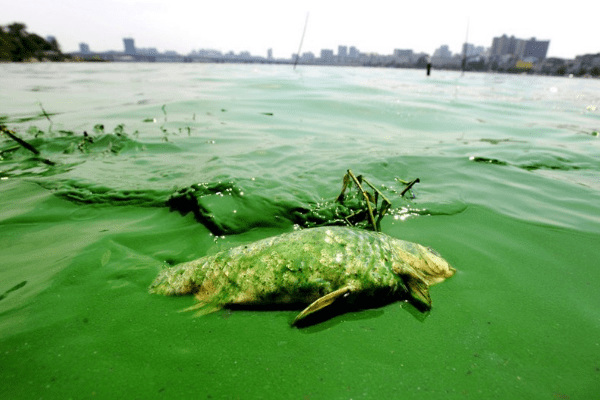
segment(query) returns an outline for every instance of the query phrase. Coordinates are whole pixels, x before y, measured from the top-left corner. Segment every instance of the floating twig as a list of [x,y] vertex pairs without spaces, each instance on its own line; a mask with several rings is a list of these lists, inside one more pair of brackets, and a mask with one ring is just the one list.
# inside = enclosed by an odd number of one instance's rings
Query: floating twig
[[[375,220],[373,215],[373,211],[371,206],[371,202],[369,196],[362,187],[361,183],[360,183],[358,178],[353,174],[351,170],[347,170],[347,174],[351,177],[358,189],[361,193],[365,199],[368,212],[369,221],[370,221],[373,227],[373,229],[377,231],[377,228]],[[361,177],[360,175],[361,179],[362,181],[362,175]]]
[[47,113],[43,106],[41,102],[38,102],[39,107],[40,106],[42,113],[47,120],[49,121],[50,125],[48,129],[49,132],[53,131],[52,130],[53,122],[50,117],[50,114]]
[[401,196],[404,196],[405,193],[411,189],[413,185],[420,182],[420,180],[421,179],[417,178],[412,181],[409,182],[401,181],[408,186],[401,192]]
[[53,122],[50,117],[50,116],[46,111],[43,106],[41,102],[38,103],[42,111],[42,113],[48,121],[52,124],[53,124]]
[[[374,231],[380,231],[380,223],[383,217],[391,206],[391,203],[383,193],[361,175],[357,176],[350,170],[348,170],[344,177],[342,190],[336,201],[342,204],[345,197],[345,191],[353,182],[357,187],[362,196],[365,200],[366,208],[367,208],[366,212],[369,221]],[[357,216],[362,213],[360,211],[344,217],[344,220],[351,226],[350,218]],[[370,193],[363,188],[363,182],[371,188],[374,194]],[[379,205],[379,200],[381,197],[381,204]],[[374,219],[376,215],[378,219]]]
[[40,151],[32,145],[17,136],[15,132],[10,130],[5,125],[0,125],[0,132],[4,133],[14,141],[18,143],[21,146],[34,154],[39,157],[42,162],[48,165],[55,165],[55,163],[49,160],[40,157]]
[[[349,215],[341,216],[348,226],[354,226],[366,219],[374,231],[381,231],[380,224],[382,219],[390,209],[392,205],[391,201],[374,185],[361,175],[356,176],[351,170],[347,170],[347,172],[344,176],[343,181],[343,186],[340,194],[335,201],[343,204],[345,197],[345,190],[354,183],[365,201],[365,207],[360,208]],[[396,178],[396,180],[408,186],[402,191],[401,196],[411,189],[414,184],[420,182],[419,178],[410,181],[406,181]],[[372,193],[364,189],[366,185],[371,189]]]

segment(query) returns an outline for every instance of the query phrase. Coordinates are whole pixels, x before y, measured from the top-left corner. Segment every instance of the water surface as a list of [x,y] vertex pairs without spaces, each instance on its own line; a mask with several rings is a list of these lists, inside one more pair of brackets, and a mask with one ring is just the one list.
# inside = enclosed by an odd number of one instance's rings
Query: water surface
[[[0,64],[0,121],[42,152],[39,158],[4,136],[0,142],[0,391],[1,398],[284,398],[488,398],[585,399],[598,395],[600,376],[600,300],[597,249],[600,242],[600,82],[593,80],[434,71],[428,79],[423,71],[381,69],[240,65],[152,64]],[[324,323],[301,330],[290,327],[296,311],[223,311],[200,318],[178,311],[194,303],[190,297],[172,298],[150,295],[146,289],[160,269],[230,247],[295,229],[289,211],[332,204],[348,168],[367,177],[392,199],[393,212],[382,220],[382,230],[390,235],[434,247],[459,271],[453,278],[432,288],[433,310],[424,316],[405,303],[341,315]],[[231,234],[216,236],[191,213],[185,215],[167,207],[168,198],[192,187],[210,213],[231,228]],[[421,181],[405,199],[398,196],[403,187],[396,179],[417,179]]]

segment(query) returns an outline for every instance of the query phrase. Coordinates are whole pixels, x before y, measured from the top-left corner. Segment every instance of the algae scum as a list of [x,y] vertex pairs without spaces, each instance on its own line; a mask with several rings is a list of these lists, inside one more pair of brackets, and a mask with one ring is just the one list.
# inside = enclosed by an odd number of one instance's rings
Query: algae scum
[[[0,65],[0,124],[34,148],[33,152],[4,133],[0,139],[0,389],[0,398],[313,398],[590,398],[597,394],[600,377],[600,296],[594,282],[600,278],[595,249],[600,241],[599,86],[594,80],[435,72],[427,79],[423,71],[350,68],[288,68],[273,66],[112,64],[108,65]],[[399,239],[433,248],[458,270],[450,280],[427,287],[434,305],[429,312],[418,308],[409,290],[423,288],[405,274],[394,297],[389,289],[354,300],[346,258],[380,260],[365,274],[396,279],[374,239],[362,241],[348,233],[344,250],[362,242],[366,252],[355,258],[338,246],[324,246],[327,229],[369,236],[379,227],[387,244]],[[272,278],[298,280],[294,295],[311,293],[296,304],[227,304],[235,278],[254,270],[241,268],[243,262],[231,262],[232,279],[224,275],[193,282],[202,318],[180,310],[195,306],[191,296],[160,296],[147,293],[157,276],[189,266],[213,260],[217,267],[242,258],[242,251],[281,239],[282,251],[257,250]],[[353,185],[338,202],[348,168],[363,175],[379,193],[364,182],[365,195]],[[311,267],[321,275],[295,274],[320,258],[302,253],[313,231],[324,235],[306,250],[319,253],[325,262]],[[318,323],[296,329],[289,326],[306,306]],[[262,293],[238,290],[237,296],[263,300]],[[373,220],[364,209],[367,200],[373,205]],[[222,282],[225,292],[204,290]]]

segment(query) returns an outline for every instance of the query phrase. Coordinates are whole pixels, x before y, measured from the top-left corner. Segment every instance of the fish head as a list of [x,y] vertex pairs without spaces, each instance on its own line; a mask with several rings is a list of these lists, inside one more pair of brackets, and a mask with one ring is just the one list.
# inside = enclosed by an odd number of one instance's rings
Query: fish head
[[439,253],[430,247],[419,245],[418,246],[419,255],[422,262],[418,263],[419,271],[425,275],[425,280],[428,285],[432,285],[443,281],[448,278],[452,277],[456,271]]
[[401,277],[412,299],[412,303],[419,309],[423,311],[431,309],[431,300],[429,292],[429,286],[443,281],[453,275],[456,271],[453,267],[434,250],[430,248],[416,243],[403,242],[397,249],[397,259],[399,262],[395,263],[393,268],[395,273]]

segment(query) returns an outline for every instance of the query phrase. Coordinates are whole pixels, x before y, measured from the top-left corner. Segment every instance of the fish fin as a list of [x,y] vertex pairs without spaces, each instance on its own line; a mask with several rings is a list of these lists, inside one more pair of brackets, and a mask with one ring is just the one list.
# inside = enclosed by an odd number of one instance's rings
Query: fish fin
[[218,311],[222,309],[222,306],[216,305],[206,305],[205,307],[201,308],[196,312],[194,313],[194,317],[198,317],[207,315]]
[[424,280],[411,275],[405,275],[404,278],[406,285],[411,296],[414,304],[419,310],[424,311],[430,310],[432,302],[429,291],[429,287]]
[[203,302],[199,302],[191,306],[181,310],[178,312],[185,312],[196,311],[194,314],[195,317],[198,317],[210,314],[214,312],[218,311],[223,308],[220,305]]
[[344,296],[351,292],[351,288],[347,286],[336,290],[323,296],[316,300],[307,307],[297,315],[292,324],[292,325],[296,325],[300,321],[310,315],[330,305],[339,298]]

